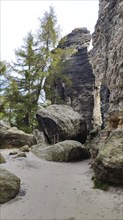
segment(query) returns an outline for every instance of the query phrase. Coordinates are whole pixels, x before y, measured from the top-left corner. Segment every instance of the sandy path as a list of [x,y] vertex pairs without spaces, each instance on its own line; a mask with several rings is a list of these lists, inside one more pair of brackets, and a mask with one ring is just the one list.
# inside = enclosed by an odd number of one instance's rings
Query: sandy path
[[0,214],[1,220],[7,220],[11,219],[16,220],[88,220],[98,220],[102,219],[109,220],[119,220],[123,218],[123,191],[119,188],[116,189],[111,187],[107,192],[102,191],[97,189],[93,189],[93,183],[91,179],[93,172],[90,168],[89,164],[89,160],[73,163],[60,163],[48,162],[40,159],[35,156],[31,152],[27,153],[27,158],[23,158],[13,159],[12,156],[8,156],[9,150],[1,150],[3,154],[7,159],[7,163],[2,165],[2,166],[14,173],[21,178],[21,189],[19,195],[14,199],[0,206]]

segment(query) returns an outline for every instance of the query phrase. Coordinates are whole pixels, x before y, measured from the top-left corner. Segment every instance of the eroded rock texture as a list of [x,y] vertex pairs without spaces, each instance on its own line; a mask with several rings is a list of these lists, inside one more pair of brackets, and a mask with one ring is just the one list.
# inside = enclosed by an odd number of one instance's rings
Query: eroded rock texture
[[94,167],[96,178],[104,182],[108,182],[112,183],[123,184],[123,144],[123,130],[114,130],[116,131],[112,131],[108,138],[105,140],[104,141],[95,160],[94,165]]
[[19,148],[25,145],[27,145],[31,146],[37,143],[35,138],[34,135],[30,134],[26,134],[26,133],[20,130],[19,130],[15,127],[11,127],[7,125],[4,123],[0,122],[0,146],[1,150],[3,148]]
[[12,199],[18,194],[20,187],[20,178],[17,177],[17,176],[3,168],[0,168],[0,204],[7,202]]
[[[123,171],[123,0],[100,0],[99,9],[99,17],[97,23],[95,27],[95,31],[93,35],[93,48],[90,54],[93,71],[96,77],[96,81],[101,83],[101,87],[100,91],[101,97],[101,110],[103,122],[103,126],[105,129],[103,133],[101,138],[100,133],[98,138],[92,143],[92,147],[91,151],[92,155],[96,158],[93,164],[96,178],[104,182],[123,184],[123,179],[122,175]],[[97,145],[99,147],[94,147]]]
[[75,112],[72,107],[65,105],[57,105],[53,104],[55,105],[50,105],[50,106],[46,108],[42,107],[40,109],[37,113],[36,115],[39,125],[41,129],[44,133],[46,137],[49,144],[53,144],[64,140],[76,140],[82,143],[83,143],[86,141],[87,133],[86,123],[85,121],[78,112]]
[[76,29],[75,29],[69,34],[62,39],[59,43],[58,48],[65,49],[73,49],[71,54],[70,52],[66,58],[66,60],[63,60],[62,68],[62,73],[66,75],[72,82],[72,85],[69,87],[66,85],[61,81],[58,82],[59,85],[57,87],[57,93],[61,96],[64,101],[64,103],[73,107],[75,111],[79,112],[86,120],[87,125],[87,129],[90,130],[92,127],[92,121],[94,102],[93,94],[94,86],[94,82],[95,78],[92,72],[92,69],[88,59],[88,56],[87,49],[90,43],[91,37],[91,35],[89,31],[85,28],[78,28]]
[[[104,122],[108,118],[110,130],[116,129],[118,127],[123,128],[123,0],[100,0],[99,7],[99,17],[97,23],[95,27],[95,31],[93,35],[93,49],[91,52],[91,61],[94,73],[96,77],[102,84],[103,88],[105,87],[108,92],[109,97],[109,115],[106,114],[108,108],[108,104],[106,103],[107,99],[107,94],[102,93],[103,97],[103,104],[104,109],[103,110]],[[103,96],[106,95],[106,97]]]

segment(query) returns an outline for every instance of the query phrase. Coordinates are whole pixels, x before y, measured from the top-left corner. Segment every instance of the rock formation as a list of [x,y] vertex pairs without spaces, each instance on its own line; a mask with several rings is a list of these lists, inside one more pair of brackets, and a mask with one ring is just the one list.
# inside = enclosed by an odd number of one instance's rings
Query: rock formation
[[36,144],[36,140],[34,136],[35,135],[30,134],[26,134],[26,133],[20,130],[19,130],[15,127],[6,126],[5,123],[0,123],[0,148],[14,148],[14,147],[18,148],[23,146],[26,145],[33,146],[31,145]]
[[56,89],[58,94],[61,96],[64,101],[64,103],[73,107],[75,111],[76,111],[81,114],[85,118],[87,125],[87,130],[90,130],[92,127],[92,119],[93,115],[94,99],[93,94],[94,88],[94,84],[95,78],[92,72],[92,69],[88,59],[88,56],[87,49],[90,43],[91,37],[91,35],[89,31],[85,28],[79,28],[75,29],[69,34],[63,38],[61,40],[59,43],[58,48],[65,49],[72,49],[71,53],[67,55],[66,59],[62,61],[62,73],[70,79],[73,85],[69,86],[65,85],[65,83],[59,80],[57,83],[58,84]]
[[20,187],[20,179],[15,175],[8,171],[3,168],[0,168],[0,204],[7,202],[12,199],[18,194]]
[[84,148],[84,147],[80,142],[72,140],[65,140],[65,141],[57,143],[53,145],[45,146],[47,145],[41,144],[35,145],[31,147],[32,152],[38,156],[39,157],[45,159],[49,161],[63,162],[67,162],[81,159],[88,159],[90,156],[90,154],[88,150]]
[[[109,115],[105,115],[106,121],[108,119],[109,126],[111,130],[115,129],[118,127],[123,128],[123,0],[100,0],[99,9],[99,17],[97,23],[95,27],[95,31],[93,35],[93,48],[91,52],[91,60],[93,71],[95,75],[97,80],[101,82],[102,86],[109,90]],[[106,103],[107,98],[103,104],[104,106]],[[106,109],[107,112],[107,106]]]
[[122,172],[123,174],[123,0],[99,0],[99,17],[97,23],[95,27],[95,31],[93,35],[93,48],[90,53],[92,66],[96,79],[97,85],[99,81],[101,85],[100,95],[101,93],[101,107],[103,122],[103,126],[107,132],[105,137],[98,140],[98,148],[93,147],[93,142],[92,147],[93,155],[97,156],[94,162],[94,167],[96,178],[100,180],[105,182],[118,183],[123,183]]
[[37,113],[36,116],[40,127],[44,133],[46,137],[49,144],[53,144],[60,141],[67,140],[76,140],[82,143],[83,143],[86,141],[87,133],[86,123],[79,113],[75,112],[72,107],[65,105],[57,105],[53,104],[55,105],[50,105],[50,106],[46,108],[42,107]]
[[122,185],[123,183],[123,130],[115,130],[117,131],[112,131],[106,141],[104,141],[100,149],[93,166],[95,171],[95,175],[97,179],[102,181],[104,182],[117,183]]

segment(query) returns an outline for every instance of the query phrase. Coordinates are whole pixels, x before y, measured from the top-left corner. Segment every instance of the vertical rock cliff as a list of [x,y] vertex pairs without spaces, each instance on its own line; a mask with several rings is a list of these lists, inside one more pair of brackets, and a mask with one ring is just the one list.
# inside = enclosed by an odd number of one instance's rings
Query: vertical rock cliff
[[96,78],[96,82],[100,82],[101,86],[100,89],[101,111],[103,123],[104,130],[99,133],[98,139],[94,140],[94,144],[91,145],[91,149],[93,152],[93,147],[98,149],[98,153],[93,165],[95,172],[95,177],[103,182],[107,182],[121,184],[123,183],[123,125],[123,0],[99,0],[99,17],[97,23],[95,27],[95,31],[93,35],[93,48],[91,52],[90,52],[92,68]]
[[102,113],[104,124],[106,120],[111,130],[112,130],[118,127],[123,127],[123,0],[99,0],[99,17],[97,23],[95,27],[95,31],[93,35],[93,49],[91,52],[91,61],[94,73],[96,77],[101,83],[101,103]]
[[57,88],[57,94],[61,94],[60,93],[64,88],[64,94],[63,92],[62,97],[64,101],[64,103],[73,107],[75,111],[79,112],[85,118],[87,125],[88,132],[92,127],[92,122],[94,103],[94,97],[93,95],[95,78],[93,74],[91,65],[89,62],[88,56],[87,49],[90,43],[91,37],[91,35],[89,31],[85,28],[78,28],[76,29],[75,29],[69,34],[62,39],[59,43],[58,48],[65,49],[72,49],[72,53],[67,56],[66,60],[63,61],[62,70],[62,74],[66,75],[71,80],[72,84],[72,85],[68,87],[69,86],[65,85],[62,81],[59,81]]

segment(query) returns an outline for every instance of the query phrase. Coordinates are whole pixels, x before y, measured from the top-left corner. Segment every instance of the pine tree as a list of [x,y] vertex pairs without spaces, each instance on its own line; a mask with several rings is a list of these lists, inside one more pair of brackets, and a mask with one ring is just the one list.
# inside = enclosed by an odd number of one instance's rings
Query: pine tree
[[[24,37],[23,45],[19,48],[15,50],[16,61],[11,64],[11,69],[7,70],[5,64],[0,62],[0,74],[2,74],[4,82],[3,83],[2,90],[3,98],[2,103],[0,106],[2,110],[2,117],[4,116],[8,117],[10,124],[16,126],[21,129],[27,132],[31,132],[37,125],[35,115],[41,101],[40,100],[44,98],[41,91],[45,89],[46,94],[46,98],[48,98],[52,101],[54,98],[54,102],[59,99],[56,94],[54,90],[54,85],[58,80],[59,78],[63,80],[67,86],[71,84],[69,79],[62,74],[62,67],[61,62],[70,51],[58,48],[56,49],[60,35],[60,28],[57,24],[57,19],[53,8],[49,7],[49,12],[45,11],[43,18],[40,19],[40,25],[35,36],[30,31],[27,35],[25,39]],[[7,82],[4,84],[5,80]]]
[[48,53],[53,49],[55,48],[59,40],[60,36],[60,26],[57,25],[57,18],[55,14],[54,8],[51,6],[50,5],[49,12],[46,11],[44,14],[44,16],[41,20],[39,17],[40,22],[40,26],[38,32],[38,37],[40,45],[45,49],[45,54],[46,52]]
[[45,12],[44,17],[40,21],[40,26],[35,37],[30,31],[26,37],[22,46],[15,51],[16,58],[16,62],[13,62],[12,66],[12,70],[8,80],[9,84],[8,88],[6,88],[5,95],[8,105],[6,110],[8,111],[9,119],[10,123],[27,132],[31,132],[36,125],[35,114],[39,105],[39,101],[42,97],[42,91],[45,78],[48,76],[48,72],[49,66],[52,62],[51,51],[50,51],[56,44],[58,40],[59,32],[57,25],[57,21],[54,10],[51,6],[49,12]]
[[44,58],[43,53],[39,52],[39,50],[33,36],[31,32],[29,32],[27,36],[24,40],[24,43],[21,48],[16,50],[15,52],[16,56],[16,63],[13,63],[13,71],[18,75],[15,77],[13,77],[12,81],[10,84],[10,90],[9,95],[12,91],[11,107],[13,108],[14,103],[14,107],[13,112],[15,112],[16,118],[15,120],[18,127],[23,130],[28,131],[32,131],[33,128],[35,124],[35,113],[37,109],[38,105],[38,101],[42,87],[42,83],[45,75],[44,70],[45,66],[45,62]]

